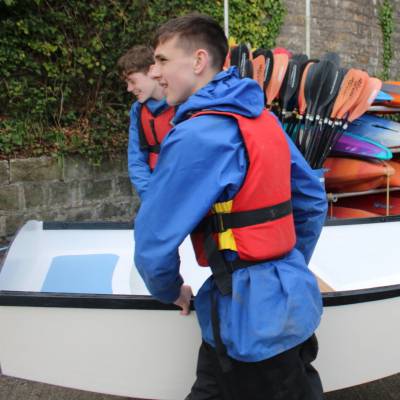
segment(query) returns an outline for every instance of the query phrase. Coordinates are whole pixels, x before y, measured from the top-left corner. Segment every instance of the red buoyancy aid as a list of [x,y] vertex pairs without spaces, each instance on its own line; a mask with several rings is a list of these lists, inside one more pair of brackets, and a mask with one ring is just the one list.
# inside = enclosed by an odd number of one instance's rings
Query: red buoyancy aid
[[150,169],[154,170],[156,164],[158,159],[158,155],[160,151],[160,145],[166,135],[172,129],[172,120],[175,114],[175,107],[169,107],[164,109],[161,113],[154,115],[145,104],[142,104],[140,113],[139,130],[140,146],[141,150],[145,150],[149,152],[148,162]]
[[[281,257],[294,248],[296,237],[291,202],[290,168],[291,163],[289,146],[281,127],[274,117],[265,109],[258,118],[247,118],[237,114],[227,112],[203,111],[195,114],[191,117],[213,114],[225,115],[236,119],[246,148],[249,163],[247,173],[241,188],[231,201],[216,203],[191,236],[198,263],[203,266],[211,266],[216,259],[212,253],[219,253],[219,259],[222,259],[221,250],[231,249],[237,252],[239,258],[236,268],[233,264],[233,269],[242,268],[256,263]],[[214,277],[217,273],[213,269]]]

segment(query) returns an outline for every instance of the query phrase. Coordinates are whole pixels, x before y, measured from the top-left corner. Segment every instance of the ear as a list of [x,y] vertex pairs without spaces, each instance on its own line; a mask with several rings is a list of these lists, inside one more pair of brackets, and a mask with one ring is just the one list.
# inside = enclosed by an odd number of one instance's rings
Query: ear
[[194,65],[193,70],[196,75],[201,74],[209,65],[210,61],[210,57],[208,51],[204,49],[199,49],[195,52],[194,57]]

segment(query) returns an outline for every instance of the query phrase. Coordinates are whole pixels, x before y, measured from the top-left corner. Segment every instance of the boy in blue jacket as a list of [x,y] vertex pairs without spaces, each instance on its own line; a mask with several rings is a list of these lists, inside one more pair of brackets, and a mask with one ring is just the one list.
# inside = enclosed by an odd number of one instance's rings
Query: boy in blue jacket
[[[265,400],[289,399],[308,400],[322,399],[322,387],[317,371],[310,365],[318,353],[314,332],[320,322],[322,303],[316,279],[307,266],[322,228],[327,208],[325,192],[318,178],[272,116],[263,107],[263,94],[256,82],[250,79],[240,79],[236,67],[221,71],[228,49],[227,40],[221,27],[211,17],[195,14],[168,21],[157,31],[155,42],[155,65],[153,74],[164,88],[168,105],[179,105],[172,129],[163,144],[156,169],[150,178],[148,188],[135,222],[135,263],[151,294],[161,301],[178,305],[182,314],[189,314],[191,290],[179,273],[180,263],[178,248],[187,235],[200,232],[204,238],[195,247],[199,261],[203,256],[198,248],[204,250],[213,274],[201,287],[195,299],[195,307],[201,329],[203,341],[199,351],[197,378],[187,399],[194,400],[238,399]],[[291,191],[291,200],[239,215],[233,208],[245,194],[260,193],[249,197],[249,204],[265,203],[281,194],[269,183],[278,181],[280,176],[284,187]],[[251,130],[246,130],[246,125],[265,128],[265,143],[261,137],[259,145],[251,145]],[[259,160],[267,161],[276,149],[282,150],[282,164],[276,163],[271,170],[265,170]],[[274,255],[263,260],[255,254],[261,249],[270,251]],[[289,233],[291,220],[295,226],[289,236],[279,235],[280,227]],[[277,138],[277,145],[266,146],[268,135]],[[220,218],[214,227],[207,223],[214,215]],[[236,232],[248,233],[238,242]],[[254,237],[263,242],[263,246],[254,246]],[[195,114],[206,109],[204,116]],[[222,236],[229,242],[227,247]]]
[[121,76],[126,82],[128,92],[132,93],[137,99],[133,104],[130,111],[130,118],[128,152],[128,170],[130,179],[140,197],[145,193],[151,173],[156,164],[161,142],[172,126],[170,123],[174,114],[174,108],[169,107],[165,100],[163,90],[158,81],[152,78],[152,70],[154,62],[153,50],[149,47],[142,45],[137,45],[128,50],[118,61],[117,65]]

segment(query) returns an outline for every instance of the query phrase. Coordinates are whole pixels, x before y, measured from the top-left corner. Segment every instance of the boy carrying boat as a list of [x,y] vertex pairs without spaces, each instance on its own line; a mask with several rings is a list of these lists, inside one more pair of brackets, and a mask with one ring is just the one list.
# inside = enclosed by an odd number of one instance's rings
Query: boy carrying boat
[[127,91],[135,95],[137,99],[133,104],[130,111],[130,118],[128,152],[128,170],[131,181],[140,197],[145,193],[151,173],[155,167],[160,149],[161,142],[172,127],[171,122],[175,112],[174,107],[169,107],[165,100],[163,90],[157,81],[152,76],[152,69],[154,62],[153,49],[142,44],[131,48],[119,59],[117,65],[121,76],[127,84]]
[[193,14],[171,20],[159,28],[155,40],[155,64],[153,74],[164,88],[168,105],[180,105],[173,122],[175,126],[165,140],[159,156],[158,165],[150,178],[147,190],[135,222],[135,263],[150,292],[161,301],[178,305],[184,314],[189,314],[191,287],[185,284],[179,272],[180,265],[178,247],[190,233],[198,262],[202,266],[210,265],[213,275],[202,286],[194,300],[203,338],[199,353],[196,380],[186,400],[245,399],[293,399],[310,400],[322,398],[322,386],[317,372],[311,365],[318,352],[314,332],[320,322],[322,303],[316,279],[307,266],[321,231],[327,209],[325,192],[317,177],[285,134],[274,116],[263,108],[263,94],[256,82],[250,79],[240,79],[236,67],[221,71],[228,49],[227,40],[221,27],[209,16]]

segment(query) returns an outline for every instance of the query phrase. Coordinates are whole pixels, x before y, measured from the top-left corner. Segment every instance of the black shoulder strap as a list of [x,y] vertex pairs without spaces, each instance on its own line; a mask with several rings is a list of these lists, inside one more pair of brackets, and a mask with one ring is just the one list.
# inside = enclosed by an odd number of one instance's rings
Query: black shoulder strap
[[138,123],[139,142],[141,151],[142,150],[148,150],[149,146],[149,144],[147,140],[145,135],[143,126],[142,122],[142,118],[143,108],[146,106],[143,104],[141,104],[140,109]]

